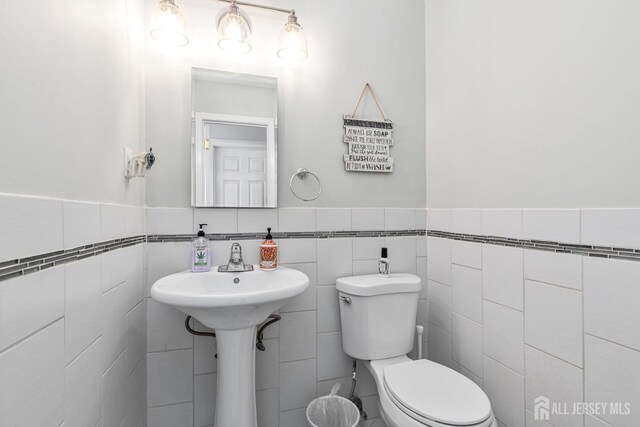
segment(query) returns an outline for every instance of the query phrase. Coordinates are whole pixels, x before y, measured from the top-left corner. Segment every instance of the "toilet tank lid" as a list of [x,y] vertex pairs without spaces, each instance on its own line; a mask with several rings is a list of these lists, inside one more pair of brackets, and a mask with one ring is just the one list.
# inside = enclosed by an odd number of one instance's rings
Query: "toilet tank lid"
[[376,295],[398,293],[419,292],[422,288],[422,282],[419,277],[411,274],[403,273],[395,273],[385,277],[378,275],[366,275],[347,277],[337,279],[336,284],[337,290],[348,294],[359,296],[371,296]]

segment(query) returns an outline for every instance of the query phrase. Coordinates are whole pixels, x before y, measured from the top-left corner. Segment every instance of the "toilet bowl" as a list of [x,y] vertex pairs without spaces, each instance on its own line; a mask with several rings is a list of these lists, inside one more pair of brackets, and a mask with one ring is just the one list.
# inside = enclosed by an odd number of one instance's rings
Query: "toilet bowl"
[[428,360],[413,360],[406,356],[413,348],[413,337],[419,292],[422,286],[420,278],[409,274],[393,274],[386,278],[376,275],[347,277],[338,279],[336,284],[339,294],[344,351],[352,357],[363,361],[375,380],[380,400],[379,404],[380,414],[389,427],[497,427],[489,400],[480,387],[465,376],[447,367]]
[[364,364],[372,374],[377,386],[380,400],[379,409],[388,427],[447,427],[456,426],[479,427],[496,427],[489,400],[481,389],[472,381],[447,367],[428,360],[411,360],[406,355],[394,358],[368,361]]

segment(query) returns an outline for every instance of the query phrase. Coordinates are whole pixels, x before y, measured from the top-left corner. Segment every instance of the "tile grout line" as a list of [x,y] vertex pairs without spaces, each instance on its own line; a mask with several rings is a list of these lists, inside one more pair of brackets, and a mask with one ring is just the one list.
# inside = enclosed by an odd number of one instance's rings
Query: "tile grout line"
[[584,376],[584,366],[579,366],[572,362],[568,361],[567,360],[563,358],[553,354],[546,350],[544,350],[540,348],[535,345],[528,343],[525,341],[524,345],[525,351],[525,356],[526,354],[526,347],[529,347],[552,358],[565,363],[569,365],[582,371]]
[[[640,353],[640,350],[636,348],[631,347],[631,346],[614,341],[610,339],[604,338],[600,336],[593,334],[594,333],[585,332],[584,335],[593,338],[606,342],[610,344],[616,345],[628,350],[638,353]],[[584,362],[583,360],[583,364],[585,364]]]
[[56,324],[57,322],[62,321],[64,322],[65,316],[58,317],[50,322],[20,339],[5,347],[0,350],[0,355],[3,355],[15,348],[26,341],[50,327]]

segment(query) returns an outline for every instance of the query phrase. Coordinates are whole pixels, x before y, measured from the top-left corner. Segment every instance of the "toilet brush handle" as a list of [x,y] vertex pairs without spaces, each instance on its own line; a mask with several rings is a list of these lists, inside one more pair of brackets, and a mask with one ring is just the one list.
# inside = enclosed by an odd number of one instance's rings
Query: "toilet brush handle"
[[421,325],[416,325],[416,327],[418,338],[418,359],[422,359],[422,340],[424,329],[425,328]]

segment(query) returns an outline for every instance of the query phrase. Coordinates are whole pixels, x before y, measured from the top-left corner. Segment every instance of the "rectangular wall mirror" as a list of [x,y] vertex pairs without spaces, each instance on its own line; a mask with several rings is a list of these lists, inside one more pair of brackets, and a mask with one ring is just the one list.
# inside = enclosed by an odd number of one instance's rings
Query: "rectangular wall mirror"
[[198,207],[277,208],[277,78],[249,75],[193,68],[192,75],[192,205]]

